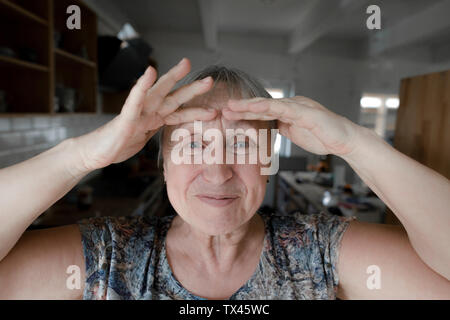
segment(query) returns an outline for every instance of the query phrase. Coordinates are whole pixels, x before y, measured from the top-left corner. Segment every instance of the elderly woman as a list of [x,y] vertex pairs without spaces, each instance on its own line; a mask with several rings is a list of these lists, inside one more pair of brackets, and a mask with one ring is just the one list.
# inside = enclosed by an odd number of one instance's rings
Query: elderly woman
[[[0,171],[0,298],[115,299],[273,299],[450,298],[450,184],[447,179],[392,148],[374,133],[332,112],[313,100],[301,96],[288,99],[274,100],[257,82],[240,71],[217,67],[210,67],[192,77],[174,91],[174,86],[190,72],[190,63],[184,59],[156,82],[156,71],[150,67],[134,86],[120,114],[107,124],[88,134],[69,139],[33,158]],[[172,155],[182,152],[189,158],[204,154],[214,144],[216,153],[237,160],[267,146],[238,130],[229,138],[229,129],[271,129],[275,125],[283,135],[302,148],[316,154],[333,154],[346,160],[367,184],[393,211],[402,223],[403,227],[364,223],[326,213],[284,216],[258,212],[265,193],[267,176],[260,173],[267,163],[213,162],[176,162]],[[161,217],[104,217],[82,220],[78,224],[44,230],[25,232],[26,228],[43,212],[71,189],[89,172],[127,159],[139,152],[161,127],[162,164],[169,199],[177,214]],[[202,121],[203,130],[212,129],[223,134],[223,139],[207,139],[195,130],[194,120]],[[188,139],[173,139],[175,132],[184,132]]]

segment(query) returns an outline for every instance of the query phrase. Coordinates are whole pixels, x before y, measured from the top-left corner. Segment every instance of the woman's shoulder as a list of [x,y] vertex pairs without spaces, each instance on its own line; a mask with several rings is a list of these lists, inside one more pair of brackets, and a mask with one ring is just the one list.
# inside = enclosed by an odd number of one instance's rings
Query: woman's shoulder
[[314,214],[304,214],[300,211],[287,214],[283,214],[276,212],[262,214],[269,231],[275,239],[281,239],[285,244],[287,239],[289,244],[297,243],[303,247],[306,243],[313,244],[331,243],[337,245],[350,222],[356,218],[350,217],[338,216],[324,211]]
[[317,213],[313,214],[307,214],[297,211],[287,214],[280,213],[276,211],[260,213],[263,218],[268,221],[273,225],[284,228],[293,228],[316,229],[320,227],[331,227],[337,224],[346,224],[351,221],[355,219],[355,217],[348,217],[335,215],[325,211],[321,211]]
[[336,268],[338,260],[341,240],[349,224],[354,218],[334,215],[323,211],[315,214],[304,214],[297,212],[286,215],[274,212],[263,214],[266,222],[267,233],[269,234],[268,243],[270,247],[267,254],[269,260],[282,275],[284,288],[292,288],[293,296],[308,299],[334,299],[339,279]]
[[104,244],[108,242],[123,243],[133,241],[150,241],[156,238],[163,230],[167,224],[169,216],[160,217],[156,216],[149,217],[145,216],[103,216],[101,217],[92,217],[83,219],[77,222],[81,233],[84,238],[93,241],[101,239]]
[[151,216],[152,217],[144,216],[101,216],[99,217],[90,217],[82,219],[77,222],[79,224],[84,224],[89,225],[93,227],[110,226],[120,226],[127,227],[125,226],[140,227],[150,227],[155,226],[167,217]]
[[141,296],[140,287],[146,276],[152,277],[162,244],[162,235],[171,217],[162,217],[124,216],[118,217],[105,216],[88,218],[78,221],[86,266],[86,281],[83,299],[115,299],[119,298],[128,299]]

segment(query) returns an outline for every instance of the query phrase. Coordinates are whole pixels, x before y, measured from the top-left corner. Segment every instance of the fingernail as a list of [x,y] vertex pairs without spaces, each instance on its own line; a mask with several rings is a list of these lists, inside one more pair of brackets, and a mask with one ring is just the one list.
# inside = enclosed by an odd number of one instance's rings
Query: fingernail
[[186,58],[182,58],[178,64],[177,66],[181,65],[185,59]]

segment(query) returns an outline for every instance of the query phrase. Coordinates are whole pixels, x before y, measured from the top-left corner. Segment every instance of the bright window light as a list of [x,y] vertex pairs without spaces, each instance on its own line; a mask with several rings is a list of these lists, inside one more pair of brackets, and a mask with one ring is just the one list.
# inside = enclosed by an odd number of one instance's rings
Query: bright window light
[[399,99],[397,98],[388,98],[386,101],[386,106],[389,108],[395,109],[399,107]]
[[275,154],[279,154],[281,146],[281,135],[279,134],[277,134],[274,146],[274,150]]
[[362,98],[360,102],[362,108],[377,108],[381,106],[382,105],[382,101],[380,98],[374,97],[366,96]]
[[266,89],[272,97],[273,98],[277,99],[282,98],[284,98],[284,94],[283,90],[279,89],[272,88],[268,88]]
[[120,40],[127,40],[139,37],[139,35],[136,31],[132,26],[131,24],[127,23],[125,23],[120,31],[117,36]]

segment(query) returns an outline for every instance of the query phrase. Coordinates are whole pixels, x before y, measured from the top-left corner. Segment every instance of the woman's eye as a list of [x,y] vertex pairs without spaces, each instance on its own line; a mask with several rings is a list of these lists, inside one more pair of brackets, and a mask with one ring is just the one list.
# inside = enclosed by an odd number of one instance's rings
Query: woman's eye
[[192,142],[189,144],[189,148],[194,149],[202,147],[201,143],[197,142]]
[[248,148],[249,144],[247,141],[243,141],[239,142],[236,142],[234,145],[235,148],[239,149]]
[[235,141],[232,145],[232,149],[234,154],[241,155],[247,154],[252,151],[252,144],[250,140],[246,138],[244,141],[244,139],[237,141]]
[[190,142],[185,144],[183,148],[186,155],[190,155],[197,154],[201,152],[202,152],[203,147],[203,143],[198,141],[192,141]]

